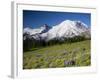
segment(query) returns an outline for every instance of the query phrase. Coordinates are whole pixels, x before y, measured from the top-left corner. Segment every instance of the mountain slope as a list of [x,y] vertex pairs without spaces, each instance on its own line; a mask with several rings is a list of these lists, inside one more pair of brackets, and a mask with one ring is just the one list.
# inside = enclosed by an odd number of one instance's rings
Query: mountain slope
[[56,39],[65,38],[77,36],[81,35],[81,33],[88,31],[87,25],[86,25],[83,23],[79,21],[74,21],[66,20],[61,23],[57,25],[52,27],[52,29],[51,29],[46,33],[45,33],[40,36],[47,38],[45,39],[50,40],[56,38]]
[[[30,35],[28,36],[37,40],[40,40],[41,38],[41,34],[45,33],[51,28],[46,24],[45,23],[42,27],[34,29],[28,27],[24,28],[24,34],[27,34]],[[25,35],[24,37],[26,37]]]
[[87,25],[80,21],[76,21],[66,20],[64,21],[59,24],[55,26],[52,26],[52,28],[50,28],[46,25],[44,25],[44,26],[37,29],[33,29],[27,28],[24,29],[24,33],[27,33],[31,35],[31,37],[37,40],[44,40],[48,41],[54,39],[58,39],[67,38],[71,37],[69,38],[76,36],[80,36],[81,34],[81,37],[83,33],[85,36],[88,35],[90,36],[90,31]]
[[24,28],[24,33],[29,33],[30,35],[39,34],[40,32],[40,34],[48,31],[50,28],[47,24],[43,25],[42,27],[34,29],[28,27]]

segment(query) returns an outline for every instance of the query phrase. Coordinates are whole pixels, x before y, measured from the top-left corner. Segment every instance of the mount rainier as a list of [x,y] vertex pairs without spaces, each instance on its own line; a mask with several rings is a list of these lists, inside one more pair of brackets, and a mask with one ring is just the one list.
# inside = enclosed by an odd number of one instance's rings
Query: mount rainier
[[28,27],[24,28],[23,34],[27,34],[28,35],[24,36],[24,41],[26,38],[30,38],[31,40],[31,38],[37,40],[43,40],[48,41],[54,39],[59,39],[57,40],[61,39],[59,40],[66,38],[71,38],[77,36],[81,36],[90,37],[91,36],[90,32],[90,28],[88,28],[88,26],[82,22],[80,21],[76,21],[66,20],[57,25],[50,27],[46,24],[39,28],[33,29]]

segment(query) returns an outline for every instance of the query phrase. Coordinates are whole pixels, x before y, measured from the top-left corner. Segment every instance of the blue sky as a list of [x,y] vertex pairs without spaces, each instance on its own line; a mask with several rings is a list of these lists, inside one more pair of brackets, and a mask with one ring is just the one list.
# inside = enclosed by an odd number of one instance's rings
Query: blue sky
[[49,26],[53,26],[58,24],[65,20],[78,20],[83,22],[89,26],[90,28],[91,24],[91,14],[89,13],[81,13],[67,12],[58,12],[44,11],[35,11],[27,10],[23,10],[23,26],[24,28],[27,27],[35,28],[43,26],[44,24],[48,24]]

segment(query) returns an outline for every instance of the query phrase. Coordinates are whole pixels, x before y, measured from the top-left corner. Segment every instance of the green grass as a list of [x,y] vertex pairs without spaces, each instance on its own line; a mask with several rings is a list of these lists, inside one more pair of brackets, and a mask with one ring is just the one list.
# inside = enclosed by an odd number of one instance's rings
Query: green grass
[[39,68],[51,68],[66,67],[72,67],[87,66],[91,65],[90,47],[91,46],[90,44],[90,40],[86,40],[84,41],[72,43],[65,43],[60,45],[58,44],[59,45],[50,46],[38,49],[37,49],[33,51],[24,52],[23,55],[23,69],[32,69],[36,68],[34,69]]

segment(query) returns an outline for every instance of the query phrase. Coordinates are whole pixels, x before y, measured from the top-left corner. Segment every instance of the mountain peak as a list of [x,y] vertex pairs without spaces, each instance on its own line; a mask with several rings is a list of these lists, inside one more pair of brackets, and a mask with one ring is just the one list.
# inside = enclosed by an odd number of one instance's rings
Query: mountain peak
[[65,20],[62,22],[69,23],[74,22],[71,20]]
[[49,40],[57,38],[58,39],[72,37],[76,36],[81,35],[81,33],[88,31],[89,31],[87,27],[87,25],[80,21],[76,21],[66,20],[64,21],[59,24],[55,26],[53,26],[51,27],[46,24],[45,24],[41,27],[35,29],[27,28],[23,30],[30,33],[31,36],[32,34],[32,37],[37,37],[39,39],[40,38],[48,41]]
[[72,24],[74,22],[70,20],[65,20],[60,23],[61,24]]
[[41,27],[37,28],[34,29],[29,27],[24,28],[24,33],[27,33],[31,35],[40,34],[47,32],[50,28],[47,24],[45,24]]
[[76,26],[79,28],[84,28],[82,27],[88,28],[88,26],[82,22],[80,21],[75,21]]
[[87,30],[86,26],[87,28],[87,25],[80,21],[76,21],[66,20],[57,25],[52,27],[53,28],[48,31],[48,37],[47,35],[48,39],[49,40],[55,38],[60,38],[67,37],[71,37],[80,35],[81,33],[86,31]]
[[51,29],[49,28],[51,27],[46,24],[45,24],[40,28],[48,30],[49,29]]

